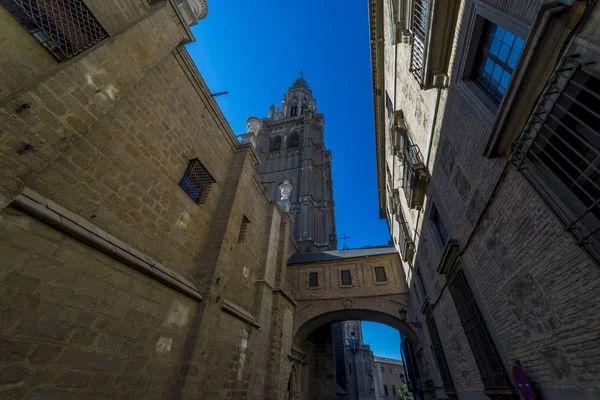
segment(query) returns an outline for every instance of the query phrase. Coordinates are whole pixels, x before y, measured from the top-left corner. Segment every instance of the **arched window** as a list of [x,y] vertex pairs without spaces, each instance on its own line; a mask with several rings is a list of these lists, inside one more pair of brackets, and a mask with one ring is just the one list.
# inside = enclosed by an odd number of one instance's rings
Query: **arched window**
[[293,132],[295,133],[290,134],[287,141],[287,148],[291,148],[298,147],[299,145],[299,135],[297,132]]
[[270,151],[276,151],[281,149],[281,136],[275,136],[270,139]]
[[295,117],[297,113],[297,107],[298,106],[295,105],[291,106],[290,111],[290,115],[288,116],[292,117]]

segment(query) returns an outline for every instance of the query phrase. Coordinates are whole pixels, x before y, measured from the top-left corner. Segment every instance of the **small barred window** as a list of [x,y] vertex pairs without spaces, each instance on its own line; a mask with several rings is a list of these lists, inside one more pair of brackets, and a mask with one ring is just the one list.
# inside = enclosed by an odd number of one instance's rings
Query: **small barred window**
[[190,161],[185,173],[179,182],[179,186],[197,203],[204,203],[208,196],[212,184],[216,182],[209,172],[197,158]]
[[376,279],[377,282],[383,282],[387,281],[387,277],[385,272],[385,268],[383,267],[375,267],[375,271]]
[[238,243],[244,243],[247,229],[247,225],[250,223],[249,219],[245,216],[244,216],[242,221],[238,238]]

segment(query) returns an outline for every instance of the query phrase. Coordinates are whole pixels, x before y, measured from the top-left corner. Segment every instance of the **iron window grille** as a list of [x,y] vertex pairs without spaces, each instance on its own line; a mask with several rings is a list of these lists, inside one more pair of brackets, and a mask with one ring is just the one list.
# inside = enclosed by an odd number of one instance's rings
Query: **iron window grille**
[[475,68],[473,68],[473,80],[491,97],[494,102],[498,104],[501,100],[507,88],[524,45],[524,40],[504,28],[486,20],[483,26],[483,32],[476,55]]
[[465,275],[459,265],[456,265],[454,271],[449,278],[449,289],[463,328],[482,378],[485,390],[498,394],[512,394],[512,386],[504,370],[502,362],[489,333],[476,302]]
[[73,57],[108,37],[107,33],[82,0],[0,0],[0,4],[6,8],[34,37],[44,47],[59,61],[63,61]]
[[384,392],[385,396],[389,396],[387,384],[386,386],[384,383],[383,388],[384,386]]
[[445,355],[443,349],[438,330],[432,315],[431,314],[427,317],[426,321],[435,356],[442,379],[444,390],[447,395],[455,395],[456,391],[452,379]]
[[405,137],[403,141],[404,146],[403,151],[402,162],[403,166],[402,185],[409,208],[416,209],[421,209],[424,200],[429,174],[423,160],[422,155],[418,146],[413,144],[409,137],[407,132],[405,132]]
[[352,283],[352,279],[350,270],[343,270],[342,269],[341,274],[342,285],[351,285]]
[[428,39],[430,19],[430,0],[414,0],[413,7],[412,29],[413,31],[413,44],[411,50],[410,71],[422,87],[423,85],[423,81]]
[[404,212],[400,203],[399,193],[396,189],[394,192],[395,207],[395,211],[396,219],[399,225],[399,230],[400,232],[398,244],[403,261],[410,263],[412,263],[414,257],[415,251],[415,245],[413,240],[409,232],[408,225]]
[[311,288],[318,287],[318,272],[310,272],[309,275],[309,287]]
[[533,110],[524,129],[511,154],[511,160],[562,223],[566,230],[572,234],[576,241],[596,262],[600,263],[600,116],[597,105],[600,101],[600,80],[596,72],[589,68],[590,63],[581,62],[576,54],[565,58],[556,69]]
[[377,282],[386,282],[387,280],[386,272],[384,267],[375,267],[375,277]]
[[204,203],[206,200],[210,191],[212,184],[216,182],[208,171],[199,160],[198,158],[190,160],[187,168],[178,185],[197,203]]
[[238,243],[244,243],[248,224],[250,223],[249,219],[245,216],[243,216],[242,222],[241,224],[239,233],[238,238]]

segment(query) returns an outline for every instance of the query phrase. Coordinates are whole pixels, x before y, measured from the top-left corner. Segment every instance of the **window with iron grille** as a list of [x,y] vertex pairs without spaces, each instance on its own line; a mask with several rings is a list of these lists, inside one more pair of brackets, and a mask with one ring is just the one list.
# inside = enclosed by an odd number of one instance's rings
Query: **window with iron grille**
[[395,385],[392,385],[392,395],[395,396],[396,396],[396,389]]
[[503,365],[484,321],[478,307],[465,275],[459,265],[457,265],[455,271],[449,278],[449,289],[471,349],[480,373],[486,391],[501,392],[507,394],[512,392],[512,386],[504,370]]
[[352,279],[350,270],[343,270],[342,269],[341,274],[342,285],[351,285],[352,283]]
[[447,243],[450,238],[449,234],[442,219],[440,214],[437,208],[433,202],[431,202],[431,207],[433,208],[431,214],[431,219],[433,222],[437,232],[444,245]]
[[383,386],[384,388],[384,392],[385,396],[388,396],[389,394],[387,385],[384,384]]
[[429,28],[430,4],[430,0],[414,0],[413,7],[413,16],[412,23],[413,43],[411,51],[410,71],[420,84],[423,80],[424,68],[427,49],[427,40]]
[[410,141],[407,141],[408,145],[404,148],[402,184],[406,199],[410,208],[419,209],[422,207],[426,188],[429,177],[420,150],[417,145],[410,144]]
[[375,267],[375,273],[376,281],[379,282],[386,282],[387,280],[386,272],[384,267]]
[[434,352],[444,387],[445,393],[448,395],[454,395],[456,392],[450,373],[445,355],[436,325],[432,315],[430,314],[427,318],[427,325]]
[[204,203],[208,196],[212,184],[216,182],[209,172],[197,158],[190,161],[184,174],[179,183],[179,186],[197,203]]
[[487,20],[483,22],[482,33],[476,55],[475,63],[472,69],[472,79],[497,103],[499,103],[505,92],[523,48],[524,40],[508,30]]
[[240,228],[238,239],[238,243],[244,243],[248,224],[250,223],[249,219],[245,216],[243,216],[243,219]]
[[309,275],[309,287],[314,288],[314,287],[318,287],[318,272],[310,272]]
[[43,46],[59,61],[63,61],[73,57],[109,36],[82,0],[0,0],[0,4],[12,14],[34,37]]
[[590,64],[579,60],[575,55],[566,58],[554,73],[539,99],[519,139],[515,144],[511,160],[576,240],[577,244],[587,251],[596,262],[600,263],[600,117],[598,110],[600,99],[600,81],[598,72],[590,68]]

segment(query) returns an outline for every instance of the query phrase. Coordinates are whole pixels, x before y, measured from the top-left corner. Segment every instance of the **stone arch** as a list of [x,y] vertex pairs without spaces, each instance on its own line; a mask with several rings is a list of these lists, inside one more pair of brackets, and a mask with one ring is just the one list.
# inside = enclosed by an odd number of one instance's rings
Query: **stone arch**
[[296,308],[293,332],[293,347],[301,351],[306,340],[315,329],[326,324],[348,320],[362,320],[382,323],[397,329],[415,345],[419,340],[418,333],[409,325],[400,319],[399,310],[407,307],[408,297],[407,293],[400,295],[358,298],[343,298],[326,300],[301,302]]

